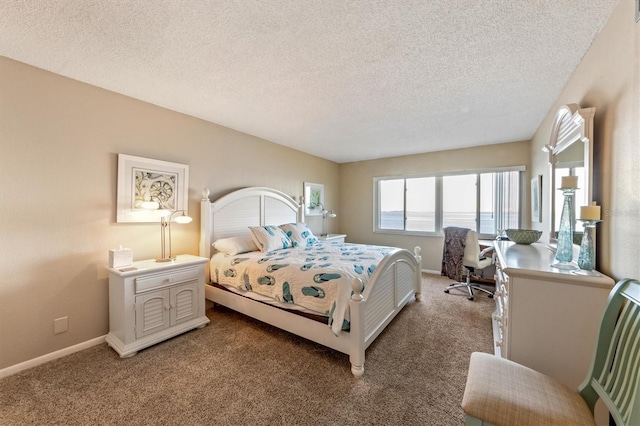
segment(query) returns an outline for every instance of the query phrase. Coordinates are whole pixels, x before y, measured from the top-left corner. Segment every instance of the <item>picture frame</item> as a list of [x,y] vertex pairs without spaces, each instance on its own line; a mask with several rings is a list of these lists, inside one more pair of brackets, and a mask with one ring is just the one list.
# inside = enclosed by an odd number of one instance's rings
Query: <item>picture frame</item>
[[159,222],[163,213],[182,210],[188,215],[189,166],[184,164],[146,158],[123,154],[118,154],[117,208],[116,217],[116,223],[139,222]]
[[320,184],[308,182],[304,182],[304,186],[303,190],[304,198],[305,216],[321,216],[324,208],[324,186]]
[[542,175],[538,175],[531,179],[531,215],[532,221],[538,222],[542,222],[542,210],[541,206],[542,202],[542,196],[541,192],[542,184]]

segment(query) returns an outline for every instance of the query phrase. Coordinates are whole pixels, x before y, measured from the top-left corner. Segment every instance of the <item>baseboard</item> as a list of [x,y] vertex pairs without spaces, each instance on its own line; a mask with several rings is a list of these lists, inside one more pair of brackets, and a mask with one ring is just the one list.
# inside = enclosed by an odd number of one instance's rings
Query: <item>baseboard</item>
[[12,366],[0,370],[0,379],[9,376],[45,363],[97,345],[105,342],[105,335],[59,350]]
[[424,273],[437,275],[441,275],[441,271],[434,270],[422,269],[421,272]]

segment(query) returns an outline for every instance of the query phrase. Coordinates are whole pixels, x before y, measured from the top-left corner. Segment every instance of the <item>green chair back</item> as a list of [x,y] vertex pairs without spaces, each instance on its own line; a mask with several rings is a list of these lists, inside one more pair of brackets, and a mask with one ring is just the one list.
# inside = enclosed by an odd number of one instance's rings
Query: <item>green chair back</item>
[[617,425],[640,425],[640,280],[625,279],[618,282],[610,294],[607,306],[604,313],[598,338],[595,354],[587,377],[578,390],[593,412],[596,401],[601,398],[609,410]]

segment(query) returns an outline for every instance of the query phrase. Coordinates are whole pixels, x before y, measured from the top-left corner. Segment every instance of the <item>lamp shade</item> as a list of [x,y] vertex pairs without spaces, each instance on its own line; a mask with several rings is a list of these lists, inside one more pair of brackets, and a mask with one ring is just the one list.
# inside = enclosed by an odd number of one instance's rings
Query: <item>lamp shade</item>
[[183,224],[190,223],[192,220],[193,219],[189,216],[183,214],[183,215],[178,216],[174,219],[176,223]]

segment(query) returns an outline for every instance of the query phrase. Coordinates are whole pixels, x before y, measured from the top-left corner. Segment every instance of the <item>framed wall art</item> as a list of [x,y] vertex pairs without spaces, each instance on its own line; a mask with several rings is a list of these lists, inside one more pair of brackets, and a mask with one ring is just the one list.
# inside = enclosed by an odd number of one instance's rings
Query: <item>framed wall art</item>
[[541,190],[542,186],[542,175],[538,175],[531,180],[531,220],[535,222],[542,222],[541,208],[542,198]]
[[170,211],[183,210],[188,215],[188,190],[189,166],[182,164],[122,154],[118,154],[117,210],[116,222],[157,222],[161,219],[158,210]]
[[312,183],[308,182],[304,182],[304,194],[305,216],[321,216],[324,205],[324,186],[321,184]]

